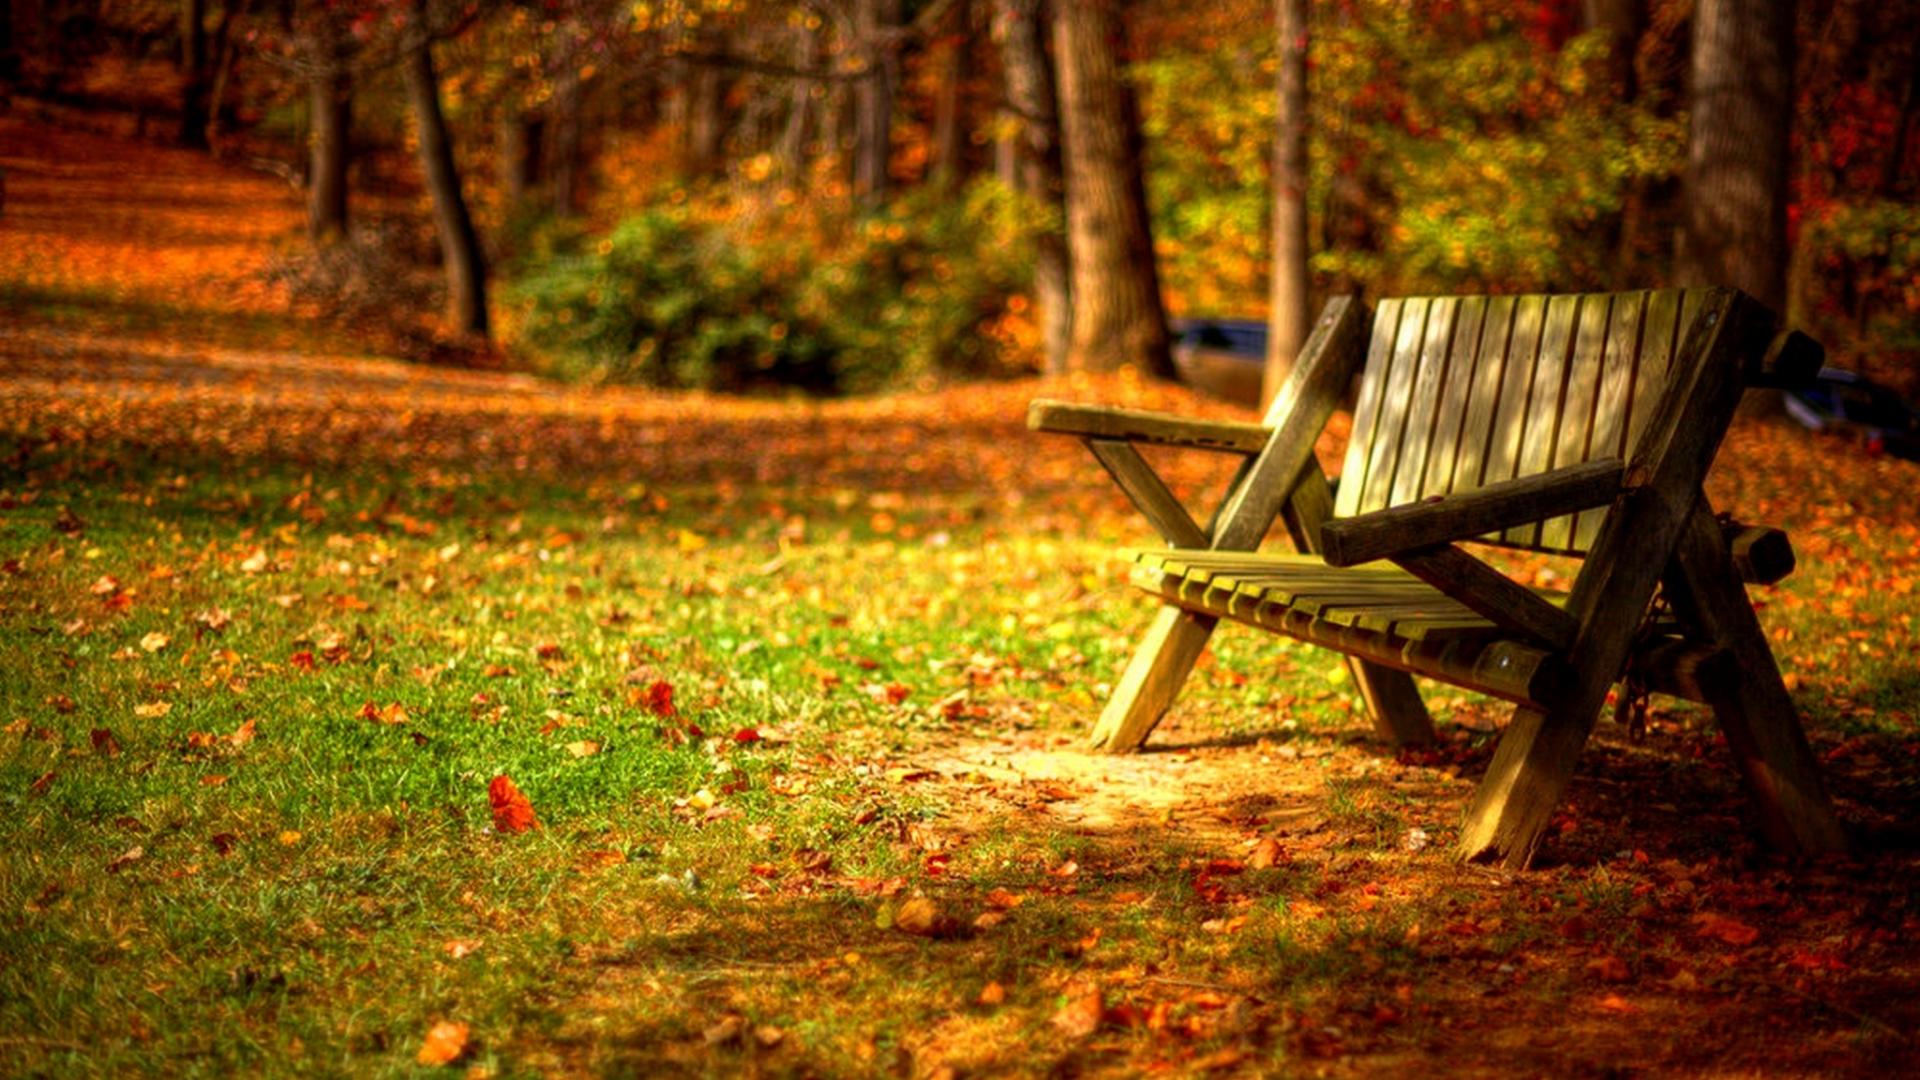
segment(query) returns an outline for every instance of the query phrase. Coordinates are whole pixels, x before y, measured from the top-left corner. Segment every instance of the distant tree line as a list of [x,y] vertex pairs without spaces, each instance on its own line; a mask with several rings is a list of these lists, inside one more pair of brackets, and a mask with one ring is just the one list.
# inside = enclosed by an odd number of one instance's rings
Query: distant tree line
[[[673,229],[622,233],[650,244],[715,237],[759,251],[745,266],[794,287],[753,301],[767,328],[735,351],[763,367],[826,313],[980,338],[1042,370],[1169,369],[1167,313],[1271,316],[1274,370],[1284,369],[1319,298],[1333,291],[1586,288],[1719,281],[1744,286],[1866,362],[1898,368],[1920,354],[1920,215],[1914,211],[1920,2],[1748,0],[1229,0],[1202,6],[1158,0],[7,0],[0,2],[0,81],[17,96],[116,108],[167,122],[183,146],[296,145],[315,246],[351,241],[366,185],[404,149],[412,155],[445,278],[447,328],[474,337],[498,330],[491,276],[526,277],[541,261],[595,274],[619,221],[650,212],[677,215]],[[1019,288],[1004,296],[1004,266],[975,272],[990,239],[1019,246]],[[645,350],[664,311],[645,326],[606,329],[593,348]],[[542,281],[525,306],[557,333],[572,325]],[[971,229],[922,226],[948,210],[1016,218]],[[910,318],[889,307],[888,292],[930,305]],[[847,332],[807,347],[850,348]],[[967,194],[996,184],[1006,203]],[[695,259],[688,273],[731,272]]]

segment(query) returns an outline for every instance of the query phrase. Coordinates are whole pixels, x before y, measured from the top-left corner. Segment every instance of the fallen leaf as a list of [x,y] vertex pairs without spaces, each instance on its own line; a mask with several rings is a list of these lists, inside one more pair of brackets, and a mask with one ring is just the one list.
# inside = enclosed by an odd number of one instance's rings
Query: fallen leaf
[[483,942],[472,940],[455,940],[447,943],[444,947],[445,953],[454,960],[462,959],[476,952],[483,946]]
[[509,777],[501,775],[493,778],[489,784],[488,795],[492,811],[494,827],[501,832],[512,834],[523,833],[538,826],[536,816],[529,800],[519,790]]
[[583,758],[597,754],[602,748],[602,744],[592,741],[582,740],[566,744],[565,748],[570,755],[575,758]]
[[729,1045],[739,1041],[746,1028],[746,1022],[742,1017],[729,1014],[703,1031],[703,1039],[709,1046],[718,1046]]
[[1731,918],[1712,913],[1700,913],[1693,918],[1697,926],[1696,932],[1699,936],[1712,938],[1734,947],[1743,947],[1753,944],[1761,936],[1758,928]]
[[1070,1038],[1082,1039],[1092,1035],[1099,1028],[1105,1013],[1104,994],[1097,986],[1073,993],[1050,1019],[1051,1025]]
[[998,1006],[1006,1000],[1007,992],[1004,986],[996,981],[990,981],[982,989],[976,999],[977,1003],[983,1006],[990,1007]]
[[463,1057],[467,1051],[469,1036],[469,1026],[463,1023],[442,1021],[435,1024],[428,1032],[416,1058],[418,1064],[429,1066],[441,1066],[451,1064]]
[[1278,840],[1268,837],[1261,840],[1248,856],[1246,864],[1248,868],[1256,870],[1270,869],[1279,863],[1282,857],[1282,849]]
[[150,653],[156,653],[164,649],[170,642],[170,637],[163,633],[156,631],[144,635],[140,642],[141,648]]
[[950,937],[958,931],[958,921],[929,898],[917,897],[906,901],[896,911],[893,918],[894,927],[904,933],[916,936],[935,938]]
[[90,730],[90,741],[94,752],[110,757],[118,756],[122,751],[122,747],[110,729],[100,728]]
[[127,866],[144,858],[144,846],[136,845],[109,862],[105,868],[108,872],[117,872]]
[[1617,956],[1609,955],[1588,962],[1584,969],[1591,975],[1603,982],[1620,983],[1630,981],[1633,976],[1628,965]]
[[168,702],[154,702],[136,705],[133,710],[136,717],[143,719],[155,719],[165,717],[171,712],[172,704]]

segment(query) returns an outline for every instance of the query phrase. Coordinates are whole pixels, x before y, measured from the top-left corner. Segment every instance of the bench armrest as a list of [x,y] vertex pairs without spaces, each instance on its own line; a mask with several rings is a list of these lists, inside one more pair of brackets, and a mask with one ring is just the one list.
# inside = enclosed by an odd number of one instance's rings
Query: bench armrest
[[1611,503],[1625,487],[1625,464],[1618,459],[1606,459],[1507,481],[1497,482],[1472,491],[1329,521],[1321,528],[1324,561],[1333,566],[1347,566],[1496,533],[1515,526],[1540,521]]
[[1262,451],[1271,434],[1270,429],[1257,423],[1199,419],[1149,411],[1039,399],[1029,404],[1028,427],[1035,431],[1091,438],[1215,450],[1252,456]]

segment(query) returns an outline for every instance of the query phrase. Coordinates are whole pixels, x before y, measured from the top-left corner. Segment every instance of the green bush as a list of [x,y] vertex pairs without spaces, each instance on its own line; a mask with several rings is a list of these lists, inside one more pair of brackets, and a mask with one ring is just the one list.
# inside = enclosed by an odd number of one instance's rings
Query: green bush
[[521,312],[518,340],[561,377],[726,391],[794,387],[815,392],[866,391],[936,375],[990,375],[1012,363],[993,328],[1027,281],[1020,208],[990,181],[954,194],[919,193],[858,222],[819,220],[796,210],[791,218],[744,220],[720,203],[656,207],[623,222],[605,236],[561,244],[521,277],[510,290]]

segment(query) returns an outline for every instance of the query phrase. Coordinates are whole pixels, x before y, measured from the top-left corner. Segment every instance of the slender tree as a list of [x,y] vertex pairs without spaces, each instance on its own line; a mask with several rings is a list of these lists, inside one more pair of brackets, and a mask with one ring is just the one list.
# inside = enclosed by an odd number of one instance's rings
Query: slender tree
[[1690,119],[1684,213],[1677,277],[1684,284],[1717,284],[1737,286],[1782,313],[1787,301],[1788,242],[1786,226],[1793,99],[1793,6],[1791,0],[1697,0],[1693,16],[1690,70]]
[[1061,0],[1055,11],[1054,23],[1065,168],[1073,321],[1067,364],[1075,370],[1115,370],[1128,365],[1169,379],[1174,373],[1146,206],[1137,102],[1123,71],[1125,27],[1116,0]]
[[1034,289],[1041,323],[1046,371],[1058,374],[1067,370],[1072,320],[1069,255],[1064,230],[1064,188],[1054,76],[1044,44],[1042,0],[998,0],[995,12],[1006,87],[1005,98],[1014,128],[1012,182],[1028,197],[1044,209],[1047,222],[1036,238]]
[[181,145],[198,149],[208,146],[207,132],[211,83],[208,42],[205,25],[206,9],[205,0],[184,0],[181,15],[181,44],[180,67],[183,76],[181,122],[178,138]]
[[900,0],[855,0],[854,29],[867,66],[867,75],[856,84],[854,105],[856,132],[853,163],[853,191],[869,207],[884,201],[888,191],[892,144],[892,125],[895,94],[899,79],[898,53],[885,40],[900,22]]
[[405,72],[408,94],[417,129],[419,155],[433,207],[448,286],[448,323],[456,333],[483,338],[488,334],[484,261],[477,234],[468,211],[454,157],[452,139],[441,104],[439,82],[432,55],[433,35],[427,0],[410,0],[409,40],[406,44]]
[[346,238],[350,227],[348,171],[351,157],[353,78],[351,61],[352,43],[333,8],[323,8],[314,18],[309,36],[309,63],[306,74],[310,107],[308,198],[308,234],[319,244]]
[[1275,0],[1275,16],[1279,59],[1276,77],[1277,118],[1272,169],[1272,268],[1268,343],[1262,397],[1269,404],[1284,383],[1307,336],[1310,317],[1308,231],[1308,179],[1307,138],[1309,121],[1307,77],[1308,25],[1308,0]]

